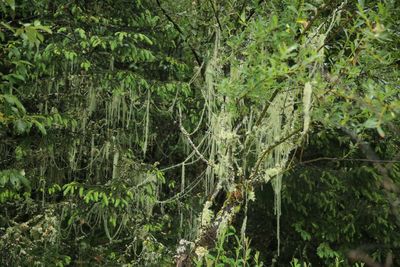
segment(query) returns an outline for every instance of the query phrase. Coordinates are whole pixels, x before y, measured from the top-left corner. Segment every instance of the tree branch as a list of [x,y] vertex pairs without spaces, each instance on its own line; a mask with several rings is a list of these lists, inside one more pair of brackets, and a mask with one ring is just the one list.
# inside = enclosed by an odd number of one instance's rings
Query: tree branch
[[265,117],[266,113],[272,102],[278,94],[279,93],[279,89],[275,89],[275,90],[272,94],[270,98],[267,102],[262,111],[259,117],[256,122],[256,126],[258,126],[260,125],[263,118]]
[[221,33],[222,34],[223,32],[222,25],[219,19],[218,13],[215,8],[214,3],[212,0],[209,0],[209,2],[212,8],[214,16],[216,20]]
[[257,174],[259,170],[259,168],[265,157],[275,148],[281,144],[288,140],[292,137],[301,132],[301,129],[297,129],[288,135],[284,137],[264,150],[261,155],[258,159],[255,167],[248,180],[251,182],[249,183],[253,183],[256,181],[253,181],[254,178]]
[[302,164],[307,164],[319,161],[329,160],[332,161],[355,161],[362,162],[381,163],[400,163],[400,160],[388,160],[372,159],[354,158],[340,158],[325,157],[321,157],[317,158],[299,162],[300,166]]
[[181,34],[181,36],[186,44],[188,45],[191,51],[194,56],[196,61],[200,68],[201,66],[202,68],[202,61],[200,57],[196,51],[193,47],[188,41],[179,25],[177,24],[167,12],[161,5],[160,1],[158,0],[155,2],[158,2],[157,3],[162,12],[166,17],[173,25],[177,31]]

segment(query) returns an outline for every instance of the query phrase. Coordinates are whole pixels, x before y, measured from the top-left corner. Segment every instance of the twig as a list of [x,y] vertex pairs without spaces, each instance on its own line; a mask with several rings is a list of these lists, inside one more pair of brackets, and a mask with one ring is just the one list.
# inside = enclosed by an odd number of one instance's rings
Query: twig
[[193,142],[190,137],[190,135],[183,126],[182,121],[182,117],[181,110],[179,107],[179,125],[180,129],[183,134],[187,139],[189,143],[192,147],[195,152],[200,158],[203,161],[208,165],[211,167],[214,167],[214,164],[208,161],[201,153],[198,149],[198,148]]
[[319,161],[327,160],[338,161],[358,161],[363,162],[382,163],[400,163],[400,160],[388,160],[372,159],[354,158],[341,158],[323,157],[318,157],[320,158],[310,159],[312,160],[302,161],[298,163],[301,164],[307,164]]
[[[255,13],[255,8],[251,10],[249,14],[246,18],[246,21],[250,20],[251,18]],[[259,0],[257,6],[258,4],[258,6],[262,4],[265,0]]]
[[222,25],[219,19],[218,13],[215,8],[214,4],[212,0],[209,0],[209,2],[212,8],[214,15],[215,18],[217,22],[219,28],[222,34],[223,31],[222,26]]
[[167,12],[161,5],[160,1],[158,0],[156,1],[159,7],[168,20],[172,23],[175,28],[181,35],[185,43],[188,45],[196,60],[196,61],[201,68],[202,65],[202,61],[200,58],[200,57],[196,51],[193,47],[188,41],[179,25],[177,24]]

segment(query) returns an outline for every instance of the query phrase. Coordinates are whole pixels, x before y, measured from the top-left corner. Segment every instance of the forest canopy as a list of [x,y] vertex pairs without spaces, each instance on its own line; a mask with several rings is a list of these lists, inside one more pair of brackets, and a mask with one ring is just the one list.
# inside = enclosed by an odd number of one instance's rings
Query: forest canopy
[[223,1],[95,0],[0,0],[0,266],[357,266],[400,266],[400,6],[396,0],[329,0],[227,0]]

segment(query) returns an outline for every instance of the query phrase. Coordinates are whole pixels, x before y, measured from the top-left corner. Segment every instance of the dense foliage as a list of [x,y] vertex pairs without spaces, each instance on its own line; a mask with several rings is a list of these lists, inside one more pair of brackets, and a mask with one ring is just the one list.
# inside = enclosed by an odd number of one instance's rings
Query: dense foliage
[[369,1],[277,0],[229,1],[142,1],[0,0],[0,206],[0,265],[9,266],[220,266],[381,266],[400,265],[400,56],[400,7],[395,0]]

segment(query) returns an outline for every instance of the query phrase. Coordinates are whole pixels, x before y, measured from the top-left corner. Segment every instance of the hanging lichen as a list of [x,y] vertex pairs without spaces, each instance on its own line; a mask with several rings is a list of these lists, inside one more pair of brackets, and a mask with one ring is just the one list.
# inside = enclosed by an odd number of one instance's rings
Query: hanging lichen
[[148,143],[149,133],[150,110],[150,90],[148,90],[146,105],[145,120],[145,126],[143,136],[144,136],[143,149],[143,153],[145,157],[146,155]]
[[305,87],[304,85],[303,100],[303,112],[304,116],[303,133],[304,134],[308,131],[310,122],[310,114],[311,102],[312,86],[310,82],[306,82]]

